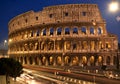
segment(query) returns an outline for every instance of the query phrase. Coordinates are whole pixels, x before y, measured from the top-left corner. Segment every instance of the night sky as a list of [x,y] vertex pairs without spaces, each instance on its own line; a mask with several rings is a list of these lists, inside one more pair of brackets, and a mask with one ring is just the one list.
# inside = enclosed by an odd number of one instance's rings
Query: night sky
[[[43,7],[54,5],[67,4],[74,4],[89,3],[98,4],[98,6],[104,19],[106,20],[107,24],[106,29],[107,27],[108,32],[113,33],[117,35],[119,39],[119,43],[120,41],[120,8],[119,6],[119,10],[113,13],[108,10],[108,6],[112,0],[0,0],[0,44],[2,44],[6,38],[7,40],[8,38],[8,22],[14,17],[22,13],[32,10],[36,11],[34,12],[40,11],[44,8]],[[120,0],[115,0],[119,2],[120,5]]]

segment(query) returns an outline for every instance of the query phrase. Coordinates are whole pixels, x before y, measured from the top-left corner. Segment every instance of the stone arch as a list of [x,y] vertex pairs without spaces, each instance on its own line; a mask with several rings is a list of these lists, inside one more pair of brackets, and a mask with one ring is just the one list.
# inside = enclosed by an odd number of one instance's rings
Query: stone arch
[[88,48],[87,43],[87,41],[83,41],[82,44],[82,49],[85,50]]
[[91,51],[95,50],[95,41],[91,41],[90,43]]
[[106,42],[106,48],[109,49],[111,48],[111,46],[110,42]]
[[39,65],[39,57],[36,56],[34,59],[35,63],[35,65]]
[[87,30],[86,27],[82,26],[84,27],[81,27],[81,29],[82,35],[86,35],[87,34]]
[[95,65],[95,57],[93,56],[91,56],[89,60],[90,61],[90,65],[93,66]]
[[100,35],[104,32],[103,31],[101,27],[98,27],[98,35]]
[[95,32],[93,27],[91,27],[90,30],[90,34],[93,35],[94,35]]
[[85,56],[82,57],[82,62],[83,66],[86,66],[87,64],[87,57]]
[[109,64],[110,66],[110,59],[111,61],[110,56],[107,56],[106,62],[108,66]]
[[33,50],[34,48],[34,47],[33,43],[29,43],[29,50]]
[[40,36],[40,30],[37,30],[36,35],[36,36]]
[[57,29],[57,35],[61,35],[62,33],[62,29],[63,28],[59,27]]
[[47,46],[48,50],[54,50],[54,42],[53,41],[49,41]]
[[65,50],[70,50],[71,48],[71,42],[69,41],[65,41],[65,46],[64,44]]
[[78,28],[74,27],[73,30],[73,34],[78,34]]
[[69,65],[70,63],[70,57],[69,56],[65,56],[65,65]]
[[76,42],[73,42],[73,46],[72,44],[73,50],[77,50],[78,48],[78,44],[80,43]]
[[65,35],[69,35],[70,33],[70,28],[68,27],[66,28],[65,29],[64,35],[65,33]]
[[47,60],[45,56],[43,56],[41,60],[42,64],[42,65],[46,65],[46,60]]
[[63,57],[59,56],[57,58],[57,64],[60,65],[62,64],[62,58]]
[[74,56],[72,60],[72,65],[77,66],[79,64],[79,60],[78,56]]
[[27,59],[25,55],[24,60],[25,64],[27,64]]
[[53,56],[50,56],[48,60],[49,61],[49,65],[53,65],[54,61],[54,60]]
[[46,32],[47,34],[46,29],[47,28],[44,28],[41,33],[42,33],[42,36],[46,36]]
[[96,61],[98,61],[98,65],[103,65],[103,57],[102,56],[98,56],[98,60]]
[[29,64],[32,65],[33,64],[33,60],[31,56],[29,58]]
[[50,28],[49,33],[50,36],[54,35],[54,28]]

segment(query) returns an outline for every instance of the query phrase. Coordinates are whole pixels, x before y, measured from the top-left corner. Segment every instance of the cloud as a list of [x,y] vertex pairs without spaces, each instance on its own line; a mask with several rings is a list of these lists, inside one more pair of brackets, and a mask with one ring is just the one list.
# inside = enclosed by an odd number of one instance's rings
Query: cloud
[[120,16],[117,16],[116,19],[119,23],[120,20]]

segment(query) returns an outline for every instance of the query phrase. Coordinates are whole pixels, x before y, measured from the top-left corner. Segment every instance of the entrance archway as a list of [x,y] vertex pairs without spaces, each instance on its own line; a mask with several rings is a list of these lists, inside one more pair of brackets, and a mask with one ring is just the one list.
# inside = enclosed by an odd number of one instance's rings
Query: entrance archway
[[61,56],[58,56],[57,59],[57,64],[60,65],[62,64],[62,60]]
[[78,65],[79,63],[78,62],[79,60],[77,56],[75,56],[72,61],[72,65]]
[[86,66],[87,64],[87,57],[85,56],[82,57],[82,62],[83,66]]
[[71,57],[67,56],[65,58],[65,65],[69,65],[70,63],[70,58]]

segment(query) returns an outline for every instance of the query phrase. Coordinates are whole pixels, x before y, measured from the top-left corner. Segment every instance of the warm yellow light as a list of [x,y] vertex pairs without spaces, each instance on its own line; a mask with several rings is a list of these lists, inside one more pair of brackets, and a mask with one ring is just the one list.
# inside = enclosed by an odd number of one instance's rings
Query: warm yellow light
[[9,42],[12,42],[12,39],[9,39]]
[[109,9],[111,12],[115,12],[119,9],[119,5],[118,2],[113,2],[109,4]]

